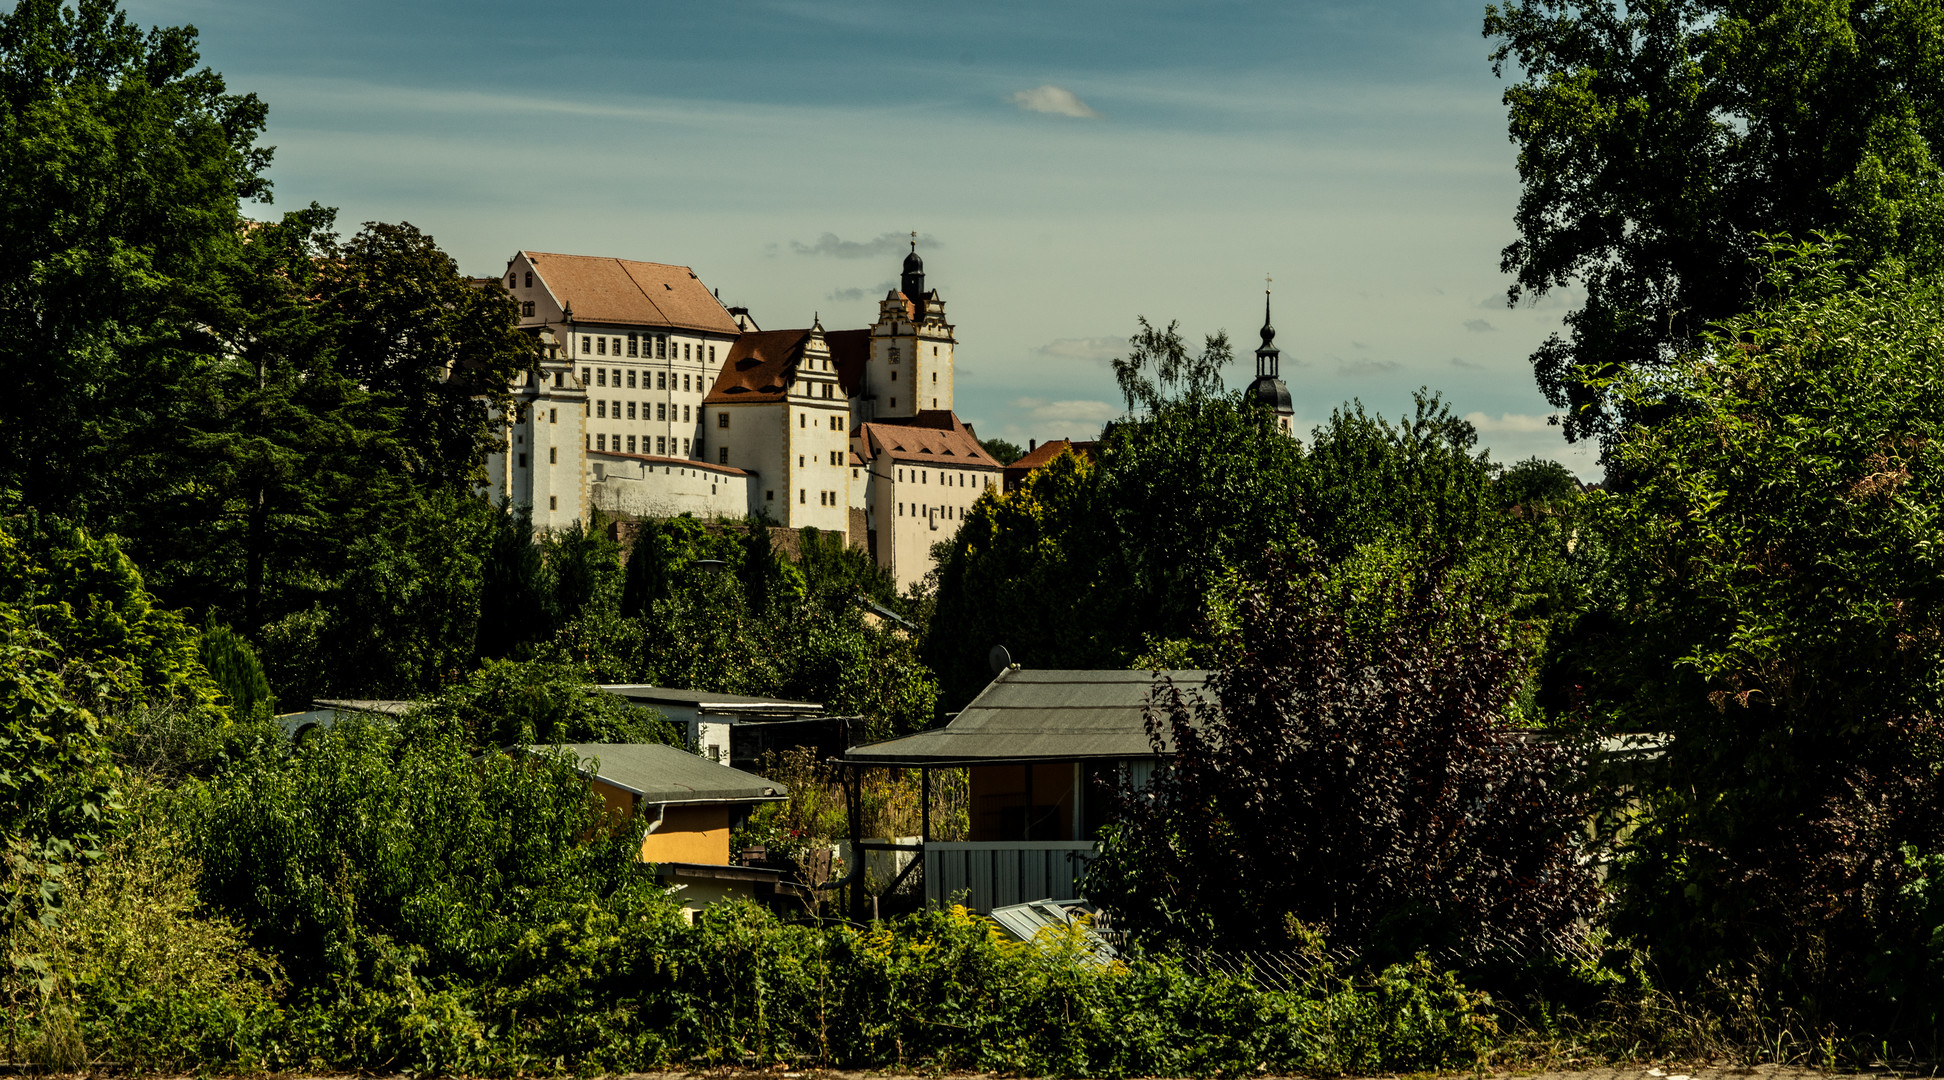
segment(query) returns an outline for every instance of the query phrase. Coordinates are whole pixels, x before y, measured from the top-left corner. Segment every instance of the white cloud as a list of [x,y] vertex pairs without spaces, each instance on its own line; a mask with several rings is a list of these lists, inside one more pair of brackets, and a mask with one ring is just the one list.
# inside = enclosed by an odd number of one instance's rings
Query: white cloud
[[[829,255],[841,258],[874,258],[902,254],[909,250],[910,235],[888,231],[869,241],[843,240],[833,233],[827,232],[821,235],[815,243],[807,245],[797,241],[791,241],[791,249],[800,255]],[[922,235],[916,238],[917,246],[932,249],[942,246],[930,235]]]
[[1126,351],[1127,341],[1121,338],[1107,337],[1088,337],[1084,338],[1062,338],[1049,343],[1036,350],[1039,355],[1058,360],[1078,360],[1105,364]]
[[1082,101],[1070,90],[1049,84],[1019,91],[1011,95],[1010,100],[1023,110],[1079,118],[1097,118],[1099,113]]
[[1558,430],[1551,422],[1551,417],[1530,414],[1512,413],[1501,413],[1496,419],[1482,412],[1473,412],[1465,415],[1463,419],[1474,426],[1482,435],[1498,433],[1514,433],[1525,434]]
[[983,437],[1000,436],[1025,447],[1030,440],[1045,441],[1062,438],[1084,441],[1096,439],[1103,424],[1122,415],[1124,411],[1120,405],[1098,400],[1055,400],[1033,397],[1020,397],[1010,401],[990,430],[984,426],[977,427]]
[[1464,321],[1463,325],[1469,331],[1477,333],[1482,332],[1493,332],[1498,329],[1487,320],[1480,318],[1475,318]]

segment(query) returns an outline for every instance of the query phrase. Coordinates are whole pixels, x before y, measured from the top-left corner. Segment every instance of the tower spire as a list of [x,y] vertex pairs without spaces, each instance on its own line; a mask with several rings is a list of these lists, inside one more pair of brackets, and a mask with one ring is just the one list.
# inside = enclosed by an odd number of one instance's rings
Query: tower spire
[[1287,386],[1279,376],[1279,350],[1274,343],[1275,331],[1271,316],[1271,292],[1272,278],[1265,278],[1264,320],[1260,333],[1261,343],[1256,351],[1257,363],[1257,377],[1247,390],[1247,396],[1270,410],[1279,429],[1286,434],[1293,434],[1293,402]]
[[[1271,318],[1270,298],[1271,290],[1265,287],[1265,309],[1264,322],[1260,332],[1261,344],[1256,351],[1258,363],[1258,378],[1279,378],[1279,350],[1274,343],[1275,331]],[[1267,279],[1270,283],[1274,279]]]

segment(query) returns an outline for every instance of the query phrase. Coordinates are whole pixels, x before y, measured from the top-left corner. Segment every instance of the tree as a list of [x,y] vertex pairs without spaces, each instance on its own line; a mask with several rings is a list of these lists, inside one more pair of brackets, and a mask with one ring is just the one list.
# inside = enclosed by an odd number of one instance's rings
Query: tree
[[238,201],[268,197],[270,149],[256,146],[267,112],[256,96],[229,94],[220,75],[198,65],[195,30],[185,27],[139,30],[108,0],[22,0],[0,17],[0,249],[8,254],[9,271],[0,282],[0,374],[10,389],[0,402],[0,487],[16,491],[26,505],[97,522],[158,485],[139,453],[151,436],[182,420],[180,384],[216,358],[217,345],[202,328],[217,321],[212,307],[240,237]]
[[1504,96],[1524,189],[1515,218],[1519,238],[1504,249],[1501,268],[1517,276],[1509,303],[1578,284],[1586,298],[1567,318],[1567,336],[1554,335],[1531,356],[1539,385],[1563,414],[1566,437],[1613,439],[1637,416],[1608,380],[1619,371],[1663,367],[1696,347],[1709,325],[1752,308],[1763,282],[1759,267],[1765,236],[1840,231],[1856,238],[1853,256],[1863,270],[1893,256],[1935,268],[1944,252],[1944,180],[1935,151],[1944,121],[1944,26],[1930,5],[1666,0],[1621,5],[1610,0],[1515,0],[1487,7],[1484,33],[1495,40],[1494,71],[1517,73]]
[[1116,923],[1152,940],[1249,947],[1282,946],[1318,933],[1333,944],[1409,954],[1423,947],[1472,941],[1485,934],[1557,931],[1591,910],[1596,894],[1593,868],[1581,858],[1588,798],[1571,782],[1583,763],[1570,749],[1508,728],[1507,715],[1527,665],[1496,602],[1450,582],[1435,565],[1396,575],[1338,575],[1292,564],[1240,596],[1228,664],[1210,678],[1206,698],[1159,681],[1150,697],[1147,730],[1158,755],[1173,750],[1152,789],[1130,793],[1089,874],[1086,891],[1115,914]]
[[1010,441],[997,437],[979,440],[982,449],[1002,465],[1009,465],[1025,456],[1025,451]]
[[680,736],[661,715],[635,706],[589,682],[570,666],[537,661],[523,662],[491,661],[423,707],[427,717],[452,719],[475,747],[500,748],[539,743],[608,743],[657,742],[680,745]]
[[211,623],[204,626],[198,645],[198,660],[222,693],[226,703],[235,718],[267,718],[275,713],[275,698],[261,665],[247,640],[227,627]]
[[1662,419],[1628,433],[1611,451],[1617,491],[1595,501],[1602,541],[1617,552],[1604,604],[1606,647],[1584,656],[1586,713],[1647,723],[1671,737],[1656,786],[1621,866],[1620,927],[1651,942],[1670,983],[1694,987],[1744,978],[1812,1023],[1909,1024],[1928,1030],[1939,1008],[1937,939],[1944,854],[1944,747],[1938,673],[1944,666],[1944,583],[1935,560],[1944,547],[1944,473],[1932,448],[1944,444],[1944,406],[1934,388],[1944,353],[1943,287],[1886,263],[1869,272],[1859,288],[1836,243],[1775,246],[1768,257],[1769,302],[1712,333],[1704,348],[1664,373],[1630,375],[1612,389]]
[[1113,359],[1112,366],[1130,414],[1138,409],[1153,413],[1166,402],[1182,398],[1218,397],[1223,391],[1221,368],[1233,362],[1233,353],[1224,330],[1205,337],[1203,353],[1192,355],[1179,333],[1177,321],[1158,331],[1142,316],[1137,318],[1140,329],[1130,337],[1128,355]]

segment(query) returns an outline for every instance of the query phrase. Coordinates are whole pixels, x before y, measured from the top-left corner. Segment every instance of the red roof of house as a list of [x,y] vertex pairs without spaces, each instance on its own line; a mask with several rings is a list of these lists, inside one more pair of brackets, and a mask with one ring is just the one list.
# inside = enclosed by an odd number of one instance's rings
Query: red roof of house
[[974,431],[948,410],[926,410],[913,417],[877,420],[860,425],[853,433],[852,450],[866,461],[882,455],[901,462],[931,465],[999,469],[999,463],[980,446]]
[[733,318],[690,268],[622,259],[522,251],[550,292],[565,305],[571,305],[576,322],[661,326],[736,335],[742,332]]
[[793,369],[800,361],[811,332],[806,329],[744,332],[730,349],[705,400],[704,405],[731,403],[784,401]]

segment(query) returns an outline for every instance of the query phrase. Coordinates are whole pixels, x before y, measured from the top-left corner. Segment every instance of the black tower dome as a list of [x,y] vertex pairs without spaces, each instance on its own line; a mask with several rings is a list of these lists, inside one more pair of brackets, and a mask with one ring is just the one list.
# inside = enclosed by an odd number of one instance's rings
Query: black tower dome
[[915,231],[911,241],[911,250],[903,262],[901,290],[908,299],[922,303],[925,294],[923,262],[921,257],[915,252]]
[[1287,428],[1287,418],[1293,414],[1293,400],[1279,373],[1279,350],[1274,343],[1275,332],[1270,317],[1268,295],[1265,291],[1265,320],[1260,333],[1262,343],[1256,352],[1257,362],[1257,377],[1247,390],[1248,396],[1266,406],[1283,418],[1283,426]]

